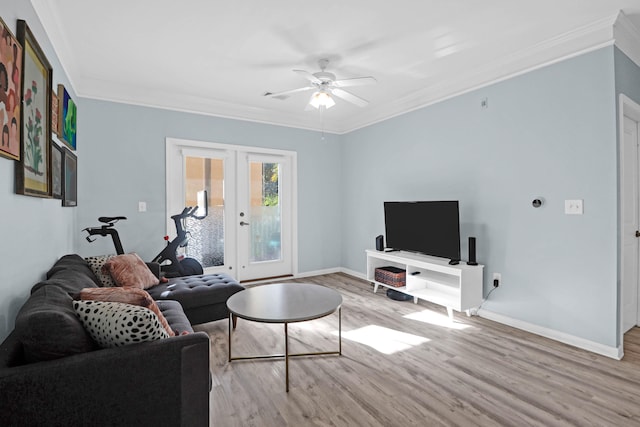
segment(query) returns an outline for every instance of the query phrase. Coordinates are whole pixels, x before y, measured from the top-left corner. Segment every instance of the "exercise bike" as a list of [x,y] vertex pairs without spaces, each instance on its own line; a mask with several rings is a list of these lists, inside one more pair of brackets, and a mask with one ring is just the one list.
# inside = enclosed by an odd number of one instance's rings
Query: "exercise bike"
[[[199,220],[204,219],[207,215],[199,216],[195,216],[199,207],[185,207],[181,213],[171,216],[175,224],[177,235],[173,240],[169,241],[166,235],[167,244],[160,253],[153,258],[151,262],[160,264],[163,276],[169,278],[203,274],[203,267],[196,259],[187,257],[179,257],[177,254],[178,248],[187,246],[189,233],[183,228],[183,221],[190,217]],[[99,217],[97,220],[105,225],[94,227],[90,227],[83,229],[89,234],[85,237],[88,242],[92,242],[97,240],[91,236],[111,236],[117,255],[124,254],[124,252],[119,235],[115,225],[118,221],[128,219],[123,216],[118,216],[114,217]]]

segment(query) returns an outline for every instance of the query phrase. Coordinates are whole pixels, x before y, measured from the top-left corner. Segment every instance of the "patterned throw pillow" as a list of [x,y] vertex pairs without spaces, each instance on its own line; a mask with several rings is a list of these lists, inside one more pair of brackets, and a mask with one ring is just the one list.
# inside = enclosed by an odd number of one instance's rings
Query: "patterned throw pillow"
[[91,301],[74,301],[73,305],[77,315],[87,331],[100,347],[106,348],[122,346],[131,344],[168,338],[168,335],[160,323],[157,316],[150,310],[146,308],[129,304],[113,302]]
[[102,272],[110,274],[117,286],[138,288],[142,289],[146,289],[159,284],[159,280],[151,271],[142,259],[134,252],[129,254],[117,255],[107,260],[102,267]]
[[102,268],[105,262],[116,255],[103,255],[101,256],[96,256],[86,257],[85,259],[93,272],[97,277],[102,284],[103,287],[112,287],[117,286],[108,272],[103,273]]
[[170,337],[176,335],[169,325],[166,319],[158,306],[151,296],[144,290],[136,288],[125,287],[112,287],[108,288],[85,288],[80,291],[80,300],[90,300],[108,302],[117,302],[135,305],[148,308],[156,314],[161,324]]

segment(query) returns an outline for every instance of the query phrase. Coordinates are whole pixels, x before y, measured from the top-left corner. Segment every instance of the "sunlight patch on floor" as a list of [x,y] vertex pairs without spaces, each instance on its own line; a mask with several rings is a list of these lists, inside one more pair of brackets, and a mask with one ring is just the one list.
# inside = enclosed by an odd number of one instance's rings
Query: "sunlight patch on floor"
[[[400,351],[403,351],[430,341],[429,339],[419,336],[402,332],[395,330],[375,325],[369,325],[358,329],[342,333],[342,338],[362,344],[366,345],[384,354],[393,354]],[[337,331],[333,333],[337,335]]]
[[402,316],[405,318],[412,320],[416,320],[424,323],[428,323],[436,326],[440,326],[452,329],[461,330],[469,328],[473,326],[457,322],[451,319],[447,315],[435,312],[427,309],[422,311],[416,312]]

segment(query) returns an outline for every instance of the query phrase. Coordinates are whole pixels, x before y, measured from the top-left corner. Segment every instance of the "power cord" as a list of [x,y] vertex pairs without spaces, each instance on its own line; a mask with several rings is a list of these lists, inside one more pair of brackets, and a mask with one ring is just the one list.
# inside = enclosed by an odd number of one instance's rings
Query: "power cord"
[[481,308],[483,304],[487,301],[492,292],[496,290],[499,286],[499,281],[496,279],[494,279],[493,284],[494,286],[486,296],[476,310],[477,313]]

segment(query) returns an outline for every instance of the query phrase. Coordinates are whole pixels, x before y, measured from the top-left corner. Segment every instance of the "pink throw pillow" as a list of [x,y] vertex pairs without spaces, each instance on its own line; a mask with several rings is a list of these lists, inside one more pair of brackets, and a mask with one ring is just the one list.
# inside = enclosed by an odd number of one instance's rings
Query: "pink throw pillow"
[[106,261],[102,268],[102,272],[108,272],[118,286],[127,287],[132,287],[142,289],[147,289],[160,283],[159,280],[151,271],[140,257],[134,253],[115,256]]
[[106,302],[116,302],[130,304],[148,308],[156,314],[161,324],[169,336],[175,336],[174,332],[170,327],[166,319],[153,299],[145,290],[129,287],[113,287],[109,288],[85,288],[80,291],[80,300],[92,300]]

